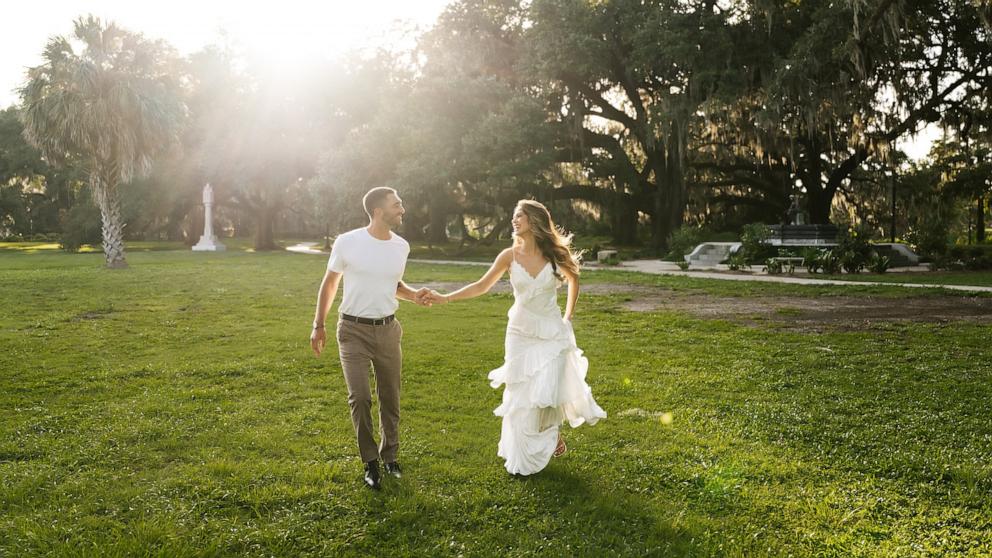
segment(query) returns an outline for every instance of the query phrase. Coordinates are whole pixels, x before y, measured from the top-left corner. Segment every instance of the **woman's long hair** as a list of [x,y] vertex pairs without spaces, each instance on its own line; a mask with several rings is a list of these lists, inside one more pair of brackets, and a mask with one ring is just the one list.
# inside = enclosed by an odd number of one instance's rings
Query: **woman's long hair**
[[[572,235],[566,233],[555,225],[547,208],[542,204],[533,200],[520,200],[516,205],[527,217],[536,245],[544,257],[551,263],[555,277],[559,280],[565,280],[558,270],[564,270],[577,276],[580,272],[579,267],[581,259],[581,252],[574,252],[571,248]],[[514,237],[514,244],[521,242],[520,238]]]

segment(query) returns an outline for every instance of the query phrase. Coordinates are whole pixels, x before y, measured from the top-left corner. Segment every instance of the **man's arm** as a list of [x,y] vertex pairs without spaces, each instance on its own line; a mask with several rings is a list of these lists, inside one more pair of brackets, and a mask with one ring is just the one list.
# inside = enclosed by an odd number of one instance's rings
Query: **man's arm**
[[326,316],[332,306],[342,275],[341,273],[327,270],[321,284],[319,289],[311,337],[311,346],[316,355],[319,356],[323,349],[326,341],[326,326],[325,322]]
[[423,305],[428,305],[423,297],[430,291],[426,287],[416,290],[406,284],[401,280],[397,283],[396,296],[399,299],[408,301]]

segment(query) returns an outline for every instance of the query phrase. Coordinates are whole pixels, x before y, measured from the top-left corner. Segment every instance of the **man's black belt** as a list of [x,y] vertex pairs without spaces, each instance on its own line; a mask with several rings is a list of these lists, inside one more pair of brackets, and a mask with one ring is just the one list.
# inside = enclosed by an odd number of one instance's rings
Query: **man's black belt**
[[373,319],[353,316],[341,313],[340,315],[341,319],[361,324],[377,326],[388,324],[395,319],[395,315],[391,315],[377,319]]

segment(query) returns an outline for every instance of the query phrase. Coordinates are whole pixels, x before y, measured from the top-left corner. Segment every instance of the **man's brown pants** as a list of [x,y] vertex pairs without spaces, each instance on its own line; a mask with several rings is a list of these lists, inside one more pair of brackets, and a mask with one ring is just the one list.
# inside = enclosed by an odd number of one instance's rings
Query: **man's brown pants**
[[[367,462],[379,459],[387,463],[396,461],[398,446],[402,357],[401,345],[402,327],[397,319],[383,325],[367,325],[339,319],[337,326],[337,338],[341,363],[348,390],[352,422],[355,430],[362,462]],[[379,411],[381,444],[377,447],[374,439],[371,412],[370,364],[374,372]]]

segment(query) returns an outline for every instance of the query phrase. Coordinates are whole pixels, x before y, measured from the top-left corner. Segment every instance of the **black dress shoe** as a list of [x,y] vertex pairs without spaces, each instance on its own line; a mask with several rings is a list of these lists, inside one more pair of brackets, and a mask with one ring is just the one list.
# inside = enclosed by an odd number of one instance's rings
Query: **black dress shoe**
[[402,478],[402,470],[397,462],[390,462],[385,464],[385,472],[397,478]]
[[376,490],[381,489],[378,459],[365,463],[364,483],[372,489]]

